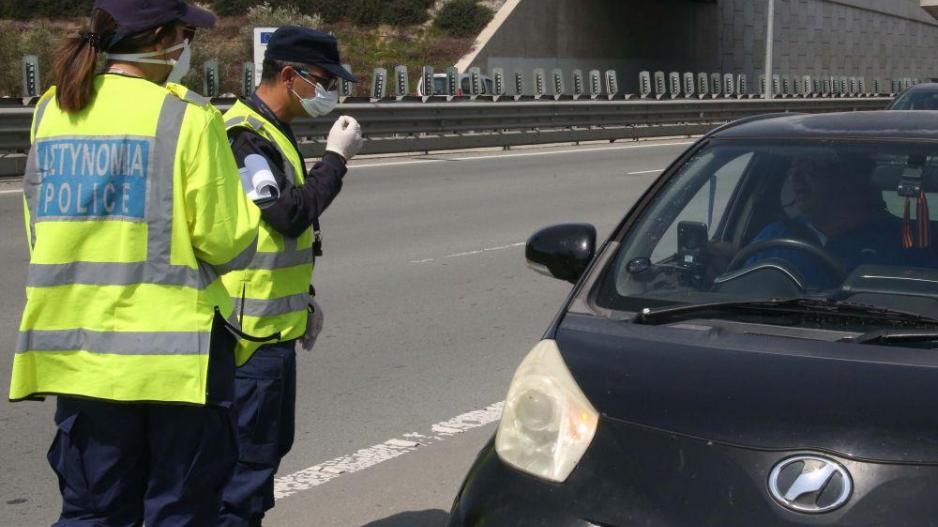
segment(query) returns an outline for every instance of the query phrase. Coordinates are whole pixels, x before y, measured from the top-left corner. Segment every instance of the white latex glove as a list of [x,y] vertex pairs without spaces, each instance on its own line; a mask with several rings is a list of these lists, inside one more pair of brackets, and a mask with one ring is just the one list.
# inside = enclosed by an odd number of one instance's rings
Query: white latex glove
[[361,149],[363,144],[362,131],[361,127],[357,120],[349,116],[342,116],[334,123],[327,140],[326,151],[335,153],[343,157],[346,161],[350,161]]
[[324,318],[322,309],[313,296],[308,296],[309,307],[308,311],[307,328],[304,336],[299,339],[297,345],[301,350],[308,351],[312,350],[318,337],[322,331],[324,323]]

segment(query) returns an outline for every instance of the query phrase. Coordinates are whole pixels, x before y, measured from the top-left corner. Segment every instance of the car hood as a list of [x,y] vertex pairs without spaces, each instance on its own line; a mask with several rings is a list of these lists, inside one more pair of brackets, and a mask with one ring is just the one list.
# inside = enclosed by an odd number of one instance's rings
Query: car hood
[[730,334],[701,327],[680,328],[645,326],[584,315],[566,315],[554,333],[565,362],[587,397],[604,417],[730,445],[760,449],[825,451],[860,460],[938,464],[938,351],[829,342],[746,334]]

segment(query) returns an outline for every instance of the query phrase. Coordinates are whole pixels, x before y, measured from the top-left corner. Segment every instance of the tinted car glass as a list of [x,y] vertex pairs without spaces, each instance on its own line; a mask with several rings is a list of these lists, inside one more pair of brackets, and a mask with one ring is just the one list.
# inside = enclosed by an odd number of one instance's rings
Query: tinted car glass
[[[595,288],[593,299],[600,307],[633,312],[650,307],[808,295],[843,298],[853,295],[868,303],[935,314],[938,309],[938,192],[938,147],[928,144],[825,142],[715,141],[699,150],[656,191],[653,198],[625,235],[617,252]],[[814,246],[806,249],[798,241]]]
[[908,92],[898,97],[892,104],[889,109],[892,110],[938,110],[938,89],[932,92],[922,91],[918,91]]

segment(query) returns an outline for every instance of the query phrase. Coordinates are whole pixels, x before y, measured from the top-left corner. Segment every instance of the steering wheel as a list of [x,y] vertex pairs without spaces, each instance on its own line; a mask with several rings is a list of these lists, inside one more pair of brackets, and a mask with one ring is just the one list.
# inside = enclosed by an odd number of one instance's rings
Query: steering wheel
[[749,245],[736,254],[727,267],[727,271],[734,271],[742,267],[747,260],[761,252],[771,249],[787,249],[800,251],[814,257],[831,275],[836,281],[841,282],[847,277],[847,271],[845,265],[841,261],[819,246],[799,239],[783,237],[765,240]]

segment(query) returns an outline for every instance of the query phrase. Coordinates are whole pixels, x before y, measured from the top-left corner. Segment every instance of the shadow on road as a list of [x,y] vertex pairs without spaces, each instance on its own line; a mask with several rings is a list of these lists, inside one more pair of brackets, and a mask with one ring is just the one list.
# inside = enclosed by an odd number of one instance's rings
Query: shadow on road
[[411,511],[402,513],[383,519],[368,523],[362,527],[444,527],[449,519],[449,514],[442,510],[438,510]]

